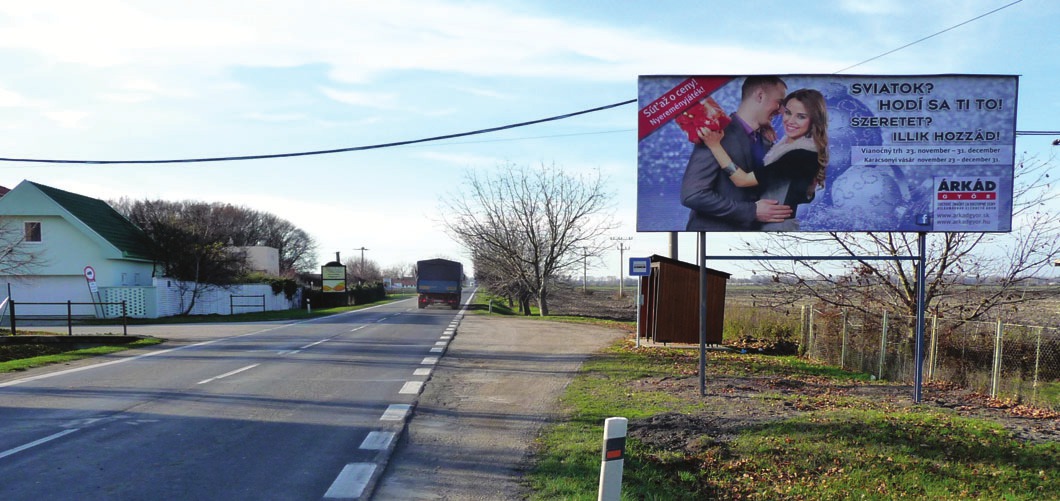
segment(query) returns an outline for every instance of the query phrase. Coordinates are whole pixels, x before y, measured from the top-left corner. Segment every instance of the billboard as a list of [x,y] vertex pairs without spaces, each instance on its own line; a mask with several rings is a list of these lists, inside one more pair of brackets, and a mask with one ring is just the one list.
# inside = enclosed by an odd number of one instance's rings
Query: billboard
[[342,293],[346,292],[346,266],[330,263],[321,267],[322,285],[322,291],[330,293]]
[[638,80],[638,172],[637,231],[708,231],[712,232],[785,231],[1011,232],[1018,77],[1006,75],[819,75],[685,76],[641,76]]

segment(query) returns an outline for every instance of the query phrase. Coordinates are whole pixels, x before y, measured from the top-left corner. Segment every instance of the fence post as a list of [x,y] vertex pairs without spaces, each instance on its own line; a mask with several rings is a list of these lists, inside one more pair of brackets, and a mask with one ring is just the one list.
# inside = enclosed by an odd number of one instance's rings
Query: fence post
[[808,339],[807,354],[811,356],[810,354],[815,350],[815,346],[814,317],[814,309],[811,304],[808,309],[808,325],[807,329],[808,335]]
[[1032,402],[1037,404],[1038,378],[1039,374],[1040,352],[1042,334],[1044,327],[1040,326],[1039,325],[1038,330],[1036,346],[1035,365],[1032,389]]
[[888,325],[888,312],[884,310],[881,329],[881,347],[878,374],[878,379],[883,380],[883,372],[885,364],[886,354],[887,335]]
[[68,332],[68,336],[72,336],[72,305],[71,300],[67,300],[67,316]]
[[994,356],[993,365],[991,391],[991,398],[998,398],[1000,382],[1002,347],[1002,340],[1003,330],[1001,317],[998,317],[995,338]]
[[928,373],[928,380],[933,380],[937,361],[938,337],[937,327],[938,315],[932,316],[931,337],[929,354]]
[[127,305],[126,300],[122,300],[121,304],[122,306],[122,315],[123,331],[123,335],[127,335],[127,321],[128,317],[127,312]]
[[16,335],[16,316],[15,301],[10,299],[11,330],[11,335],[14,336]]
[[800,338],[799,355],[802,356],[807,352],[807,343],[808,345],[806,322],[806,305],[802,305],[800,311]]
[[842,325],[841,328],[842,338],[841,345],[840,368],[845,370],[845,363],[847,348],[848,336],[847,312],[844,308],[841,312],[841,321]]

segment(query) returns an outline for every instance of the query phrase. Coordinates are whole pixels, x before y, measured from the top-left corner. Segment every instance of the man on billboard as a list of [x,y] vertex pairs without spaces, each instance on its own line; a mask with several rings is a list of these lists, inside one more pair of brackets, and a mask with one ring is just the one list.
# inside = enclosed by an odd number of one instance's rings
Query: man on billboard
[[[690,156],[681,187],[681,204],[690,209],[687,231],[749,231],[759,229],[760,223],[778,223],[792,217],[792,208],[772,199],[759,199],[758,191],[755,187],[743,188],[737,187],[725,172],[716,157],[702,141],[696,143]],[[751,172],[763,165],[763,157],[776,138],[771,125],[772,118],[778,114],[787,89],[783,80],[775,76],[748,76],[741,87],[741,101],[729,124],[725,128],[721,144],[734,162]]]
[[759,187],[761,199],[776,200],[781,204],[792,208],[792,217],[780,222],[762,222],[760,229],[764,231],[799,231],[799,221],[793,216],[797,206],[813,201],[816,197],[816,191],[824,189],[829,158],[828,145],[828,116],[825,98],[818,90],[804,88],[796,90],[787,96],[782,104],[784,138],[776,140],[771,148],[764,155],[762,164],[750,171],[735,163],[722,145],[724,132],[704,127],[698,133],[702,143],[708,146],[731,181],[738,187]]

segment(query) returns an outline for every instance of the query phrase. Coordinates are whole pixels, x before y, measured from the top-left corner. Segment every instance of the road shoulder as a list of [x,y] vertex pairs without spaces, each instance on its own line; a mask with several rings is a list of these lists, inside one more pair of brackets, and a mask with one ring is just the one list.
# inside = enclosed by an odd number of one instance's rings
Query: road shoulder
[[373,499],[516,499],[525,497],[521,481],[532,443],[542,427],[557,417],[559,398],[586,358],[626,334],[620,330],[597,326],[508,317],[473,315],[464,318],[457,334],[426,385],[404,434],[374,494]]

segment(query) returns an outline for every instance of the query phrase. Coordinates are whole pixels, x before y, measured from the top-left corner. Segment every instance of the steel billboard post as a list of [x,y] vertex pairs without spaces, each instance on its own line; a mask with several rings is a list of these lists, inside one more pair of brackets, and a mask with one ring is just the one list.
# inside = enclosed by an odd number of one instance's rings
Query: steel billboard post
[[701,396],[705,396],[705,370],[706,318],[707,310],[706,305],[707,283],[706,263],[705,259],[706,249],[706,232],[698,232],[697,248],[699,271],[699,372],[699,387]]
[[924,338],[925,322],[926,272],[925,268],[926,262],[926,232],[918,232],[918,241],[917,280],[917,305],[915,347],[915,360],[916,366],[914,378],[914,404],[921,404],[922,396],[923,370],[924,360]]

